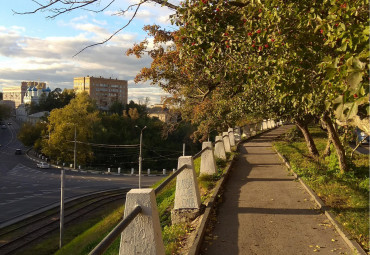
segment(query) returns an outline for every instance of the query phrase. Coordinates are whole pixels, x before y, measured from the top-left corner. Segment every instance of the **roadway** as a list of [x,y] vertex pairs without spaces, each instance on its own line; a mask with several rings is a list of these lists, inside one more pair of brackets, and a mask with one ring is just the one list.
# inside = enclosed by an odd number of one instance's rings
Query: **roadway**
[[[38,169],[35,162],[30,160],[25,154],[26,149],[20,141],[16,137],[19,126],[15,121],[11,120],[12,125],[6,125],[6,129],[0,129],[0,225],[6,222],[41,208],[60,201],[60,169]],[[69,198],[103,190],[121,188],[136,188],[138,185],[138,176],[126,176],[100,175],[88,173],[79,173],[70,171],[66,171],[65,182],[65,197]],[[142,186],[149,186],[164,177],[161,176],[146,176],[142,178]],[[15,149],[22,149],[22,155],[15,155]]]

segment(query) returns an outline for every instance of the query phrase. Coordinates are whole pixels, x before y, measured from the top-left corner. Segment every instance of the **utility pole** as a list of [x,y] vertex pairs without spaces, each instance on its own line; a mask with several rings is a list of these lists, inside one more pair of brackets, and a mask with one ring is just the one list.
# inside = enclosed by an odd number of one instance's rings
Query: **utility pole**
[[76,151],[77,153],[76,148],[76,124],[75,126],[74,141],[74,169],[76,169]]
[[137,126],[134,126],[140,129],[141,130],[140,137],[140,144],[139,159],[139,189],[141,189],[141,179],[142,163],[142,137],[143,131],[146,127],[145,125],[145,127],[141,129]]
[[64,182],[65,174],[64,165],[65,165],[63,162],[63,167],[61,170],[61,192],[60,209],[60,231],[59,248],[61,249],[63,245],[63,241],[64,225]]

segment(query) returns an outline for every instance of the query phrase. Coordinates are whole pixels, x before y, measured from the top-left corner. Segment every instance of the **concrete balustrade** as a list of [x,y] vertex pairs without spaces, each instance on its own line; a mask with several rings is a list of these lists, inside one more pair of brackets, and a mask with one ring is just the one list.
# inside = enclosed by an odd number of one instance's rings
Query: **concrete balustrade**
[[222,136],[216,136],[215,139],[215,145],[214,154],[216,158],[218,158],[226,160],[226,154],[224,145],[223,141]]
[[212,142],[203,142],[202,145],[202,150],[206,148],[208,148],[208,149],[204,151],[201,155],[200,174],[205,174],[209,175],[216,174],[217,172],[217,168],[214,155]]
[[152,189],[132,189],[127,193],[126,197],[124,217],[126,217],[137,205],[141,206],[142,212],[122,231],[119,252],[120,255],[134,255],[141,254],[160,255],[165,254],[164,244],[163,243],[162,234],[156,200],[154,190]]
[[262,123],[262,130],[267,130],[268,128],[267,120],[263,120]]
[[233,128],[228,128],[228,132],[230,143],[231,148],[233,146],[235,146],[235,141],[234,132]]
[[171,218],[172,224],[177,224],[183,222],[189,222],[193,220],[200,215],[200,209],[201,201],[199,188],[197,180],[192,156],[180,156],[178,162],[178,169],[187,164],[187,166],[177,177],[176,182],[175,199],[174,204],[174,208],[171,212]]
[[176,189],[175,194],[174,209],[186,209],[186,208],[190,209],[199,208],[201,203],[199,189],[196,177],[193,160],[192,156],[181,156],[178,160],[178,169],[185,165],[189,166],[181,172],[177,177],[176,182]]
[[224,145],[225,149],[225,152],[231,152],[231,148],[230,143],[228,132],[223,132],[222,135]]
[[251,125],[247,124],[246,125],[242,127],[242,137],[247,137],[247,138],[251,136],[250,126]]
[[272,128],[272,124],[270,119],[267,120],[267,125],[268,129],[271,129]]
[[235,127],[234,129],[234,133],[235,143],[236,143],[240,142],[241,138],[241,132],[240,127]]

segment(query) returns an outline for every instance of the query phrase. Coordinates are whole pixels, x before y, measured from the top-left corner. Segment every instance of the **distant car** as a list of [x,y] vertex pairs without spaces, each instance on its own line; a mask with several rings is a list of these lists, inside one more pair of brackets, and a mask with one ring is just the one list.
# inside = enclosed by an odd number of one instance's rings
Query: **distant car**
[[50,165],[49,164],[45,162],[42,162],[38,164],[37,165],[38,168],[42,168],[46,169],[50,167]]
[[362,144],[369,144],[370,140],[370,138],[365,132],[358,128],[356,128],[357,142],[358,143],[362,141]]
[[16,155],[21,155],[22,153],[21,149],[16,149],[15,154]]
[[5,125],[1,125],[2,130],[3,129],[6,129],[6,126]]
[[9,125],[12,125],[12,123],[10,122],[6,123]]

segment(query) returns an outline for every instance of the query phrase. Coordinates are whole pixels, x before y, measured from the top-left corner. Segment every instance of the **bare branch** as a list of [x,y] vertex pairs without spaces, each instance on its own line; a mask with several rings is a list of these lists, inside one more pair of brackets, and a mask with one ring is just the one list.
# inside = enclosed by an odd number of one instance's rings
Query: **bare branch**
[[112,4],[117,0],[112,0],[110,3],[103,8],[99,10],[95,11],[96,10],[84,9],[84,10],[96,13],[99,13],[105,10]]
[[79,54],[85,50],[86,49],[95,46],[104,44],[110,40],[118,33],[128,26],[132,21],[135,17],[142,3],[138,4],[136,9],[133,15],[130,20],[126,23],[126,25],[117,30],[108,38],[101,42],[92,44],[85,47],[74,55],[73,57],[77,56]]

